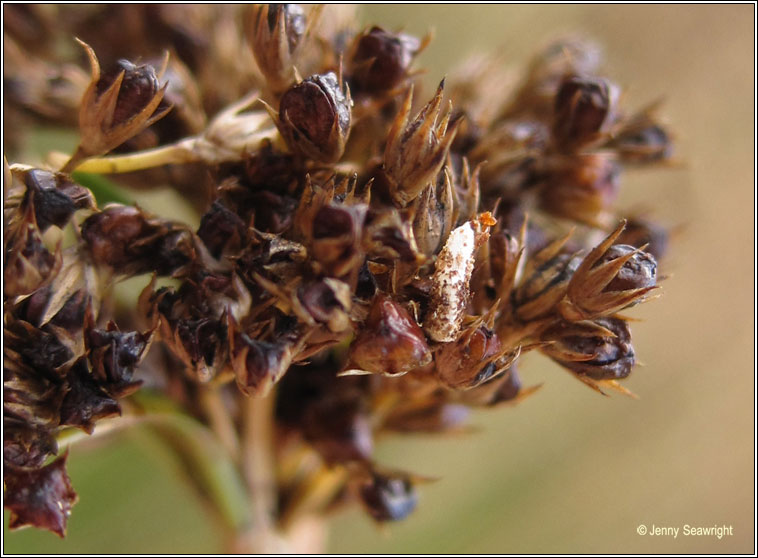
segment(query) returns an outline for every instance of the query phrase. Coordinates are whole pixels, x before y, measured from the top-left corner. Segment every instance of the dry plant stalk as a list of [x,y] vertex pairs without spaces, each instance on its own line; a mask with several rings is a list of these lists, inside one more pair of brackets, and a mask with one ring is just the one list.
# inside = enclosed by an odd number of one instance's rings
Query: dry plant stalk
[[[597,392],[627,391],[620,383],[636,364],[628,319],[618,313],[651,297],[658,287],[657,262],[666,246],[666,231],[638,216],[625,221],[614,207],[622,169],[665,162],[671,155],[670,137],[651,107],[631,114],[618,107],[618,87],[597,75],[600,59],[596,46],[576,38],[557,41],[534,57],[517,86],[508,85],[500,60],[472,58],[429,96],[423,93],[413,60],[428,41],[376,27],[360,29],[347,11],[292,6],[189,6],[152,4],[75,7],[5,6],[7,116],[14,121],[79,125],[80,144],[73,156],[50,156],[57,169],[4,164],[4,489],[12,529],[30,525],[63,534],[76,497],[60,450],[74,429],[97,435],[108,424],[148,422],[183,456],[189,475],[228,530],[235,551],[290,550],[303,520],[357,500],[376,521],[401,520],[414,510],[422,477],[374,462],[374,440],[384,432],[444,432],[461,428],[468,409],[520,402],[539,386],[523,387],[517,367],[521,355],[536,349]],[[170,185],[192,200],[202,216],[199,229],[163,218],[147,208],[98,203],[81,172],[108,174],[136,188]],[[89,61],[90,77],[76,64],[59,62],[52,50],[55,36],[78,37]],[[132,276],[144,276],[146,286],[135,309],[113,305],[111,285]],[[227,465],[221,479],[202,466],[209,453]],[[45,41],[24,34],[30,26],[48,30]]]

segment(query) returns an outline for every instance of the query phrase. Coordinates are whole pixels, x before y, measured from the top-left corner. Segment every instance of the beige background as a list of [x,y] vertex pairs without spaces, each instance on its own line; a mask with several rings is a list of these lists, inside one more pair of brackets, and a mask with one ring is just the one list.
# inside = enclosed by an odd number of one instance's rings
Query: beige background
[[[420,34],[435,26],[437,39],[420,58],[434,84],[455,64],[479,49],[501,49],[517,66],[550,38],[566,32],[584,32],[606,46],[608,75],[625,88],[625,106],[635,108],[665,94],[664,114],[677,135],[677,155],[686,163],[682,168],[647,170],[625,174],[623,203],[629,206],[643,202],[667,225],[686,225],[663,268],[670,275],[661,298],[632,311],[642,321],[633,327],[636,352],[646,366],[637,368],[626,384],[641,397],[636,401],[619,396],[601,398],[539,355],[528,355],[520,369],[526,384],[546,382],[541,392],[518,407],[477,414],[478,434],[441,439],[405,438],[384,441],[379,450],[382,462],[443,479],[423,488],[419,510],[406,522],[380,530],[357,510],[341,513],[333,520],[328,551],[360,553],[387,552],[754,553],[754,373],[753,369],[754,309],[754,34],[754,6],[363,6],[366,22]],[[21,532],[6,539],[6,552],[212,552],[221,549],[196,500],[170,477],[175,471],[160,458],[162,449],[133,434],[129,443],[72,456],[71,472],[82,498],[72,518],[69,539],[62,543],[47,533]],[[683,536],[683,525],[699,526],[732,525],[733,535],[722,538]],[[678,538],[637,535],[638,525],[681,528]]]

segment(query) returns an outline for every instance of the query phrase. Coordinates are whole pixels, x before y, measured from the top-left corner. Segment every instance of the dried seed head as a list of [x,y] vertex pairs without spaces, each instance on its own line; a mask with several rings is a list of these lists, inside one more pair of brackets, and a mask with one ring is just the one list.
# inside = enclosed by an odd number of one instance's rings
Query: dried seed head
[[673,143],[670,133],[655,119],[655,113],[658,107],[658,103],[654,103],[629,119],[616,133],[610,145],[615,149],[624,163],[639,164],[649,164],[670,158],[673,152]]
[[525,276],[523,281],[513,295],[516,316],[521,320],[528,321],[541,317],[553,311],[566,292],[571,278],[581,262],[579,257],[571,254],[561,253],[548,257],[555,244],[551,244],[535,256],[539,260],[530,263],[530,270]]
[[90,191],[74,182],[66,175],[38,169],[32,169],[24,174],[24,181],[27,187],[27,193],[32,199],[36,221],[40,231],[44,232],[51,225],[63,228],[77,209],[94,209],[95,205],[94,199]]
[[578,154],[568,158],[561,158],[548,173],[540,193],[539,201],[541,209],[557,217],[570,219],[593,226],[603,227],[609,217],[609,211],[616,199],[619,189],[620,167],[614,157],[604,154]]
[[65,468],[66,454],[47,465],[38,469],[29,469],[17,468],[7,465],[3,480],[4,488],[4,505],[11,513],[9,528],[14,529],[26,526],[33,526],[46,529],[55,533],[61,538],[65,537],[67,520],[78,497],[73,489]]
[[20,296],[30,294],[46,285],[54,276],[61,264],[61,255],[59,250],[54,254],[49,251],[44,244],[38,227],[36,223],[34,205],[33,201],[30,196],[27,200],[22,216],[5,229],[4,288],[4,296],[9,297]]
[[631,335],[627,322],[617,318],[601,318],[591,322],[582,322],[573,324],[565,323],[559,324],[543,332],[541,340],[550,343],[540,350],[561,365],[579,376],[584,376],[592,380],[615,380],[628,377],[635,363],[635,356],[631,341]]
[[344,282],[330,278],[326,278],[320,281],[307,284],[298,288],[297,297],[310,316],[318,323],[324,323],[329,330],[336,333],[347,330],[350,325],[349,312],[352,304],[350,287]]
[[616,118],[615,107],[619,93],[618,88],[606,80],[574,76],[569,76],[564,79],[559,88],[555,100],[555,115],[553,127],[553,136],[559,147],[570,150],[582,147],[596,140],[609,130]]
[[357,92],[372,94],[382,93],[392,89],[401,84],[406,77],[409,68],[414,56],[420,50],[420,43],[417,38],[406,34],[392,34],[378,27],[373,27],[355,39],[354,52],[350,60],[350,78]]
[[573,321],[590,319],[613,314],[624,308],[640,302],[650,291],[656,288],[657,263],[651,255],[627,245],[613,245],[626,224],[622,221],[618,228],[586,256],[572,278],[568,288],[566,298],[559,306],[560,313],[565,319]]
[[[167,114],[171,107],[161,104],[167,85],[160,86],[154,69],[147,65],[135,65],[126,60],[119,60],[115,68],[102,74],[94,51],[87,45],[80,41],[89,58],[92,74],[91,82],[82,100],[79,115],[79,124],[81,136],[79,156],[84,157],[104,154],[125,142]],[[64,170],[71,170],[72,159]]]
[[541,117],[550,117],[556,93],[564,77],[568,75],[591,75],[595,73],[602,59],[601,49],[594,43],[581,39],[570,37],[553,42],[532,59],[528,71],[527,79],[509,112],[513,113],[528,112]]
[[239,216],[216,200],[203,216],[197,234],[214,257],[219,258],[224,254],[233,254],[239,251],[245,238],[246,228],[245,224]]
[[251,7],[247,21],[247,34],[255,59],[269,86],[275,94],[284,90],[294,82],[298,48],[306,31],[306,18],[302,8],[296,4],[262,4]]
[[373,472],[370,480],[364,483],[360,488],[360,495],[363,503],[370,515],[377,521],[393,521],[402,520],[415,510],[418,498],[411,480],[407,475],[399,474],[385,474]]
[[270,342],[254,339],[239,330],[230,318],[231,325],[228,333],[230,345],[229,350],[232,367],[235,373],[237,384],[242,393],[249,396],[265,396],[275,384],[284,376],[291,364],[296,351],[292,344],[286,341]]
[[321,75],[314,75],[293,86],[283,94],[280,101],[277,125],[289,148],[296,153],[319,162],[330,163],[336,162],[342,155],[350,132],[352,103],[349,90],[343,92],[341,84],[333,72]]
[[503,371],[497,364],[496,359],[502,355],[501,345],[496,333],[484,325],[480,325],[469,332],[464,333],[455,341],[442,345],[435,354],[435,367],[436,373],[441,382],[452,389],[466,389],[475,387],[487,381],[497,374]]
[[90,434],[94,431],[95,422],[103,418],[121,415],[121,409],[116,400],[107,393],[91,372],[86,359],[82,358],[73,365],[69,371],[66,378],[69,388],[62,402],[60,412],[60,424],[78,427]]
[[91,216],[82,224],[81,232],[93,258],[97,264],[110,266],[115,272],[128,275],[153,272],[163,275],[170,275],[177,272],[196,258],[196,252],[194,235],[184,227],[149,216],[137,208],[113,204]]
[[90,329],[85,340],[89,351],[89,359],[92,364],[93,375],[109,393],[118,397],[123,397],[137,390],[143,382],[131,379],[135,370],[147,352],[152,342],[152,331],[144,334],[137,332],[120,332],[114,322],[109,322],[106,329]]
[[420,401],[412,401],[405,405],[393,410],[389,417],[383,423],[383,428],[400,432],[417,433],[421,432],[430,433],[448,432],[458,429],[464,425],[470,414],[469,408],[465,405],[445,402],[444,400],[435,400],[430,402]]
[[361,369],[369,372],[390,375],[400,375],[429,364],[432,357],[423,332],[407,311],[400,304],[381,294],[375,298],[367,321],[350,347],[350,359]]
[[342,277],[352,272],[357,272],[364,259],[361,248],[362,232],[368,208],[365,204],[359,204],[348,206],[341,204],[333,203],[322,208],[313,216],[311,236],[312,238],[311,247],[313,259],[320,264],[320,268],[327,273],[336,277]]
[[444,84],[444,79],[440,84],[434,97],[418,114],[412,121],[409,120],[412,100],[412,88],[407,94],[402,107],[393,124],[388,136],[384,157],[384,169],[390,184],[391,193],[395,201],[403,206],[412,202],[429,183],[435,183],[436,177],[444,163],[460,122],[458,118],[450,124],[451,106],[439,120]]

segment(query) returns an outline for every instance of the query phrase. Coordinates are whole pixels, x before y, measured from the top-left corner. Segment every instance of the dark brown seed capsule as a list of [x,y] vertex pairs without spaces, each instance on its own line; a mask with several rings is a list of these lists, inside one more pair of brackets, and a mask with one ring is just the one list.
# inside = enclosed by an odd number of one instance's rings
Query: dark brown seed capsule
[[52,224],[62,229],[77,209],[91,209],[95,207],[94,198],[89,190],[71,181],[67,175],[37,169],[33,169],[24,175],[24,181],[27,187],[27,195],[32,198],[37,225],[42,233]]
[[348,312],[351,306],[351,294],[349,286],[345,283],[331,278],[327,278],[320,281],[301,286],[296,295],[308,313],[316,322],[325,324],[331,332],[340,332],[346,330],[350,324]]
[[247,34],[257,63],[272,90],[277,93],[287,88],[294,80],[295,73],[293,69],[296,65],[296,54],[306,30],[306,17],[301,7],[295,4],[263,4],[251,8],[250,16],[247,22]]
[[351,360],[361,369],[375,373],[391,375],[399,375],[429,364],[432,357],[423,332],[407,311],[402,306],[383,295],[377,295],[368,318],[361,332],[351,345],[350,352]]
[[615,103],[617,95],[617,88],[605,80],[575,76],[571,76],[564,79],[560,86],[556,95],[553,134],[555,141],[561,148],[570,149],[580,147],[594,141],[609,129],[615,118]]
[[501,353],[501,345],[496,333],[485,326],[481,325],[470,333],[464,333],[455,341],[443,344],[435,354],[435,366],[438,377],[447,386],[454,389],[465,389],[474,387],[483,383],[494,376],[499,371],[495,360]]
[[120,59],[114,66],[102,74],[96,85],[96,95],[101,96],[112,86],[122,73],[123,76],[112,116],[112,123],[117,124],[125,122],[142,111],[159,92],[160,86],[154,67],[147,65],[136,65],[125,59]]
[[93,370],[93,375],[108,393],[116,397],[123,397],[137,390],[142,383],[142,380],[133,380],[132,377],[136,368],[146,353],[152,340],[151,336],[137,332],[120,332],[114,323],[110,322],[105,330],[99,329],[91,329],[87,336],[87,345]]
[[120,415],[121,411],[118,403],[103,390],[94,377],[89,368],[86,359],[80,359],[71,369],[66,377],[69,389],[63,400],[60,411],[60,424],[78,427],[90,434],[93,432],[96,421],[102,418]]
[[238,387],[245,395],[258,396],[266,395],[273,385],[281,379],[287,371],[292,361],[292,349],[287,343],[274,343],[253,339],[244,333],[230,333],[232,365],[235,372]]
[[370,480],[361,486],[360,493],[362,501],[370,515],[377,521],[396,521],[404,519],[415,510],[418,498],[411,480],[405,475],[387,475],[373,472]]
[[81,140],[78,150],[72,158],[63,168],[62,172],[71,172],[83,158],[107,153],[136,135],[167,114],[172,107],[163,101],[166,85],[160,86],[155,70],[150,65],[136,65],[126,60],[119,60],[115,67],[103,74],[94,51],[89,46],[80,41],[88,56],[91,68],[91,82],[82,99],[79,112],[79,124]]
[[628,257],[628,259],[604,288],[602,292],[615,292],[650,287],[656,285],[656,277],[657,263],[651,255],[645,252],[641,252],[632,246],[618,244],[610,247],[600,260],[596,263],[595,267],[622,257]]
[[218,258],[225,253],[233,253],[239,250],[245,237],[246,228],[242,219],[219,202],[215,201],[209,210],[203,215],[197,235],[204,243],[214,257]]
[[582,375],[594,380],[612,380],[625,378],[629,375],[635,363],[635,356],[631,341],[631,335],[627,322],[617,318],[600,318],[591,323],[559,324],[543,333],[541,340],[551,342],[541,350],[559,364],[577,374]]
[[18,468],[6,465],[3,481],[4,485],[4,506],[11,511],[9,527],[13,529],[30,526],[46,529],[55,533],[62,538],[65,536],[67,520],[78,497],[66,472],[66,454],[40,469]]
[[193,236],[190,231],[173,223],[150,217],[137,208],[113,205],[87,219],[82,226],[82,236],[86,243],[95,262],[113,268],[117,273],[132,274],[155,272],[161,275],[170,275],[192,261],[196,256]]
[[559,304],[559,311],[564,318],[571,321],[585,320],[603,316],[608,316],[639,302],[652,290],[656,288],[656,280],[657,264],[651,255],[627,245],[612,244],[620,236],[626,222],[621,222],[615,230],[586,256],[572,278],[567,290],[567,297]]
[[421,46],[417,38],[404,34],[395,34],[389,33],[378,27],[373,27],[358,37],[354,54],[351,60],[351,81],[359,92],[378,93],[392,89],[401,83],[406,76],[414,56]]
[[352,103],[349,92],[344,93],[337,77],[332,71],[326,74],[312,76],[292,87],[283,94],[280,101],[278,127],[288,145],[293,151],[313,160],[326,163],[336,162],[342,155],[350,132]]

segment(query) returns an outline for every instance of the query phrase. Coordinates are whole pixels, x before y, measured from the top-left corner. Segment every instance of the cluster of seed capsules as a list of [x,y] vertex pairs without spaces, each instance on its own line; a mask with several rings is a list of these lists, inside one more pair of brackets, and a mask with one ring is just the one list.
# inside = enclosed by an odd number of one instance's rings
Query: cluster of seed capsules
[[[57,63],[23,33],[30,20],[44,29],[46,15],[32,7],[6,7],[6,88],[12,121],[42,120],[65,124],[74,110],[82,141],[72,158],[56,171],[16,164],[5,167],[4,416],[5,505],[11,510],[11,526],[36,525],[62,534],[75,495],[65,471],[65,455],[53,460],[58,434],[72,427],[92,432],[98,420],[120,414],[136,388],[161,391],[204,424],[213,424],[202,401],[207,390],[220,394],[234,436],[239,434],[244,399],[273,397],[277,501],[275,519],[283,525],[302,513],[319,513],[340,502],[358,499],[375,520],[399,520],[415,509],[417,476],[374,463],[374,439],[384,432],[442,432],[461,427],[468,409],[517,402],[536,389],[521,386],[517,359],[531,349],[543,353],[597,392],[620,391],[635,362],[628,322],[619,312],[653,295],[667,232],[640,216],[623,221],[614,209],[622,167],[665,162],[671,155],[670,135],[656,120],[654,106],[629,115],[620,109],[618,87],[596,75],[601,60],[596,46],[574,38],[556,42],[533,58],[519,82],[506,79],[502,60],[479,58],[467,62],[429,97],[421,95],[413,60],[428,41],[376,27],[361,29],[344,13],[286,5],[245,7],[132,5],[82,8],[59,14],[65,31],[82,37],[92,70],[88,79],[75,64]],[[122,178],[134,188],[169,183],[187,196],[203,215],[198,229],[151,214],[150,209],[116,204],[99,207],[90,191],[71,178],[70,171],[110,152],[156,161]],[[113,282],[140,275],[148,282],[136,308],[120,308],[111,298]],[[168,45],[174,50],[159,72],[147,63],[117,59],[124,54],[149,60]],[[70,230],[68,244],[51,245],[49,229]],[[243,103],[220,110],[254,91]]]

